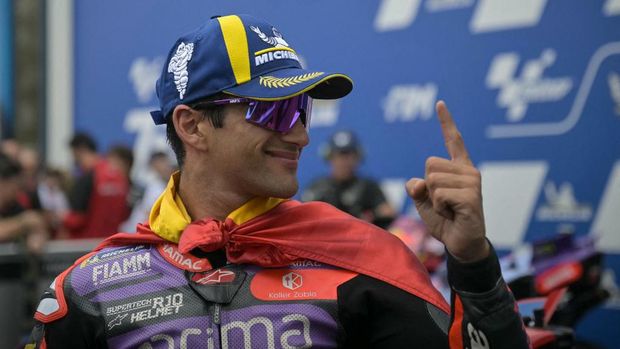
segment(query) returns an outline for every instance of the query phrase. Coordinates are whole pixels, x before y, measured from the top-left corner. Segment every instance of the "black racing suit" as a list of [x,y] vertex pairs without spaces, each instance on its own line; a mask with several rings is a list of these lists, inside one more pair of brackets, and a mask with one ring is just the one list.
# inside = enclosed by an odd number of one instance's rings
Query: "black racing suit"
[[[181,255],[174,244],[106,248],[79,261],[73,268],[61,275],[43,297],[37,313],[38,322],[33,331],[31,344],[26,348],[138,348],[142,349],[199,348],[403,348],[467,348],[471,349],[528,348],[528,342],[512,296],[501,277],[498,261],[494,251],[486,260],[463,266],[449,256],[449,278],[452,290],[452,316],[419,298],[392,285],[360,274],[312,261],[299,261],[283,268],[261,268],[256,266],[227,264],[222,250],[206,254],[196,249],[192,254]],[[215,269],[204,271],[204,258],[208,259]]]

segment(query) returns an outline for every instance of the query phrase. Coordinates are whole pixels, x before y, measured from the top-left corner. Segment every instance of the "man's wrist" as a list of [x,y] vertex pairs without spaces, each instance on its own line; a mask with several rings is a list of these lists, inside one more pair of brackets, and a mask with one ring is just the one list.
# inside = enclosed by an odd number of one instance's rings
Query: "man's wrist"
[[465,263],[461,261],[447,251],[448,277],[450,285],[456,290],[476,293],[480,293],[488,291],[494,288],[498,279],[501,278],[501,271],[497,255],[491,244],[487,241],[488,249],[487,256],[474,262]]

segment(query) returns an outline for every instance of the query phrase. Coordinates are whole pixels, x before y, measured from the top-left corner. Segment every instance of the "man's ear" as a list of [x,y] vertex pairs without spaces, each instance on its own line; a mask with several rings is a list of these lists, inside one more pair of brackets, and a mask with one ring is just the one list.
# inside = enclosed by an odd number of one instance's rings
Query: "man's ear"
[[206,128],[211,127],[210,122],[203,122],[205,118],[202,112],[193,109],[186,105],[180,104],[175,107],[172,116],[173,123],[177,134],[187,148],[188,146],[203,151],[207,150],[207,141]]

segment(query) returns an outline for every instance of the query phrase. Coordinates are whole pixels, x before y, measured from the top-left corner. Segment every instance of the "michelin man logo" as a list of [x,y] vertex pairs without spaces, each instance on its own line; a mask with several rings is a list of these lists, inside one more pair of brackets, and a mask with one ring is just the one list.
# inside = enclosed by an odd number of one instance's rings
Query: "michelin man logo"
[[194,46],[193,42],[187,44],[182,42],[179,45],[175,54],[171,59],[168,66],[168,73],[174,73],[174,82],[179,93],[179,98],[182,100],[186,91],[187,86],[189,79],[187,68],[188,63],[192,57]]
[[275,47],[289,47],[288,43],[284,40],[281,33],[274,27],[272,27],[272,31],[274,35],[275,36],[269,37],[260,30],[260,28],[254,26],[250,26],[250,29],[256,33],[262,41],[263,41]]
[[542,52],[540,58],[527,61],[522,69],[520,76],[516,77],[516,72],[520,57],[515,53],[503,53],[494,57],[486,78],[486,86],[491,89],[499,89],[497,100],[497,105],[502,108],[507,108],[506,120],[510,122],[518,122],[524,118],[529,104],[534,103],[552,102],[564,98],[573,86],[572,79],[568,77],[554,78],[543,77],[544,70],[552,65],[556,59],[556,52],[551,49],[547,49]]

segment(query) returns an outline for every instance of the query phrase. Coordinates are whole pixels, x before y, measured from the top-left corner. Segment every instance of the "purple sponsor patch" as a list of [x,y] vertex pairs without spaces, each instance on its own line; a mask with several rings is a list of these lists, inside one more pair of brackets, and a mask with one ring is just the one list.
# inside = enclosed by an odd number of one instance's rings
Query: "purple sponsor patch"
[[109,347],[117,349],[126,348],[150,348],[157,349],[180,348],[218,348],[219,340],[219,334],[212,327],[210,319],[206,317],[194,317],[167,321],[144,327],[135,330],[109,339],[108,342]]
[[207,348],[212,349],[255,348],[275,349],[286,348],[335,348],[337,326],[335,320],[324,310],[316,306],[308,304],[280,304],[276,305],[261,305],[230,311],[222,310],[220,316],[221,322],[218,334],[218,326],[212,323],[210,317],[194,317],[168,321],[140,328],[107,340],[110,348],[150,348],[157,349],[180,348]]
[[[81,296],[97,291],[92,300],[97,301],[109,301],[128,298],[129,297],[179,286],[187,284],[183,271],[171,265],[161,257],[160,253],[153,253],[154,249],[146,248],[129,253],[115,254],[111,251],[105,250],[73,269],[71,276],[71,284],[74,290]],[[94,258],[103,254],[113,257],[98,260]],[[137,287],[135,280],[144,278],[149,280],[143,282]],[[109,286],[116,286],[107,291],[102,291]]]
[[324,310],[316,306],[308,304],[279,304],[275,305],[260,305],[232,311],[222,311],[221,318],[221,338],[222,348],[289,348],[293,347],[304,348],[335,348],[337,327],[335,320]]

